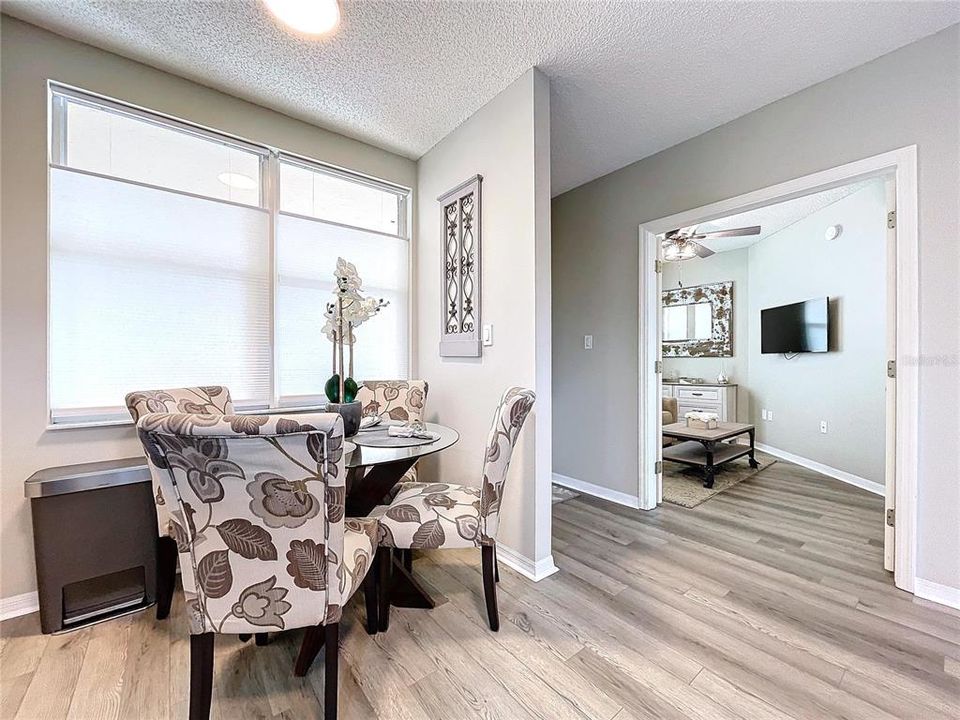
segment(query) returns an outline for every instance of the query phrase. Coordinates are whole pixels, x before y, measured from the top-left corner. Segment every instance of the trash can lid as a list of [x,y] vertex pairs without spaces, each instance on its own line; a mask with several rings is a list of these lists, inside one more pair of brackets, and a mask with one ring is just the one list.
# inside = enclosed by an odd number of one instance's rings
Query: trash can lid
[[27,498],[47,497],[71,493],[150,481],[151,477],[144,457],[139,457],[68,465],[43,469],[36,472],[24,482],[24,493]]

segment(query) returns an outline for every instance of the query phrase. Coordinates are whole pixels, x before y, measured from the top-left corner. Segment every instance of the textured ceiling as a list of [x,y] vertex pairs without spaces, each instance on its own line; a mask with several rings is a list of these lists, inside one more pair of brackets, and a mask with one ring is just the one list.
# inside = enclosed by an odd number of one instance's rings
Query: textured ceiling
[[531,66],[537,65],[551,78],[553,191],[556,195],[960,21],[960,2],[610,2],[561,0],[533,2],[438,2],[434,0],[344,0],[342,26],[326,40],[303,39],[282,28],[259,2],[252,0],[23,0],[3,2],[3,11],[70,37],[76,38],[416,159]]
[[700,224],[697,228],[697,232],[709,232],[757,225],[761,226],[761,234],[754,236],[721,238],[699,241],[716,252],[730,251],[750,246],[774,235],[814,213],[833,204],[873,183],[883,183],[882,178],[855,183],[809,195],[750,211]]

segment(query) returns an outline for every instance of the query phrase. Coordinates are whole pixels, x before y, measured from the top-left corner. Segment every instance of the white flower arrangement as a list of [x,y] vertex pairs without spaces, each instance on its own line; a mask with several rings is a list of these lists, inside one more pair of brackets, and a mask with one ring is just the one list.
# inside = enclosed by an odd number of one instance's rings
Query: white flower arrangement
[[[386,300],[362,296],[362,281],[354,265],[342,258],[338,258],[335,274],[336,288],[334,292],[334,300],[328,303],[324,314],[325,322],[321,331],[333,343],[332,374],[325,387],[325,393],[330,401],[348,403],[355,399],[358,387],[353,378],[353,350],[356,339],[353,331],[389,304]],[[344,344],[349,348],[347,372],[344,372]]]

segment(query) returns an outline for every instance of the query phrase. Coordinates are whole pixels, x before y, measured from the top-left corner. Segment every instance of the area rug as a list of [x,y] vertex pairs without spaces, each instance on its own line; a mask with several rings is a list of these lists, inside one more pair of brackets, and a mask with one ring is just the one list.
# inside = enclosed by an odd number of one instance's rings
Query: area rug
[[552,504],[556,504],[578,497],[579,493],[567,488],[553,484],[552,487]]
[[695,507],[714,496],[734,486],[755,475],[776,462],[776,458],[756,450],[755,457],[761,467],[754,469],[750,467],[747,457],[738,458],[716,468],[713,488],[703,488],[703,469],[690,467],[664,460],[663,467],[663,501],[689,508]]

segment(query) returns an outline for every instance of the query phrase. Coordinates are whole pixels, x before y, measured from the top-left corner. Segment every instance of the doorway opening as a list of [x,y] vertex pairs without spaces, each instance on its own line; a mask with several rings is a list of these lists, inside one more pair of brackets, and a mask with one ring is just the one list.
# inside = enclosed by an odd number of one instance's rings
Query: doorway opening
[[[643,224],[640,228],[640,382],[639,493],[641,508],[652,509],[664,499],[664,471],[669,472],[670,493],[678,467],[688,466],[711,486],[724,463],[748,471],[774,457],[884,495],[884,567],[893,571],[896,587],[913,592],[914,580],[918,372],[914,362],[918,349],[916,165],[915,147],[908,147]],[[830,300],[830,262],[817,261],[821,272],[798,266],[805,252],[835,253],[853,282],[860,222],[850,204],[854,201],[878,206],[881,224],[874,234],[874,299],[845,307],[842,291]],[[808,400],[795,403],[783,417],[776,411],[783,384],[808,395],[829,393],[828,385],[843,375],[808,360],[828,358],[863,364],[862,377],[850,366],[845,372],[875,407],[839,415],[835,427],[827,412]],[[787,452],[775,443],[804,447],[802,437],[812,426],[818,434],[811,439],[818,448],[835,445],[833,457],[853,456],[866,448],[857,433],[878,441],[851,464],[855,469],[838,475],[836,463],[811,464],[805,454]],[[846,239],[841,221],[820,228],[818,239],[789,246],[798,256],[773,257],[787,235],[802,230],[810,240],[812,227],[803,227],[801,217],[824,223],[820,206],[850,211]],[[872,317],[875,336],[869,349],[852,342],[856,322]],[[867,418],[863,428],[841,427],[857,414]],[[677,486],[687,495],[698,483],[689,477]],[[710,263],[702,257],[711,256],[715,278],[697,274]],[[734,260],[749,256],[753,261],[737,268]],[[785,436],[788,420],[802,424]],[[844,280],[842,268],[834,279]]]

